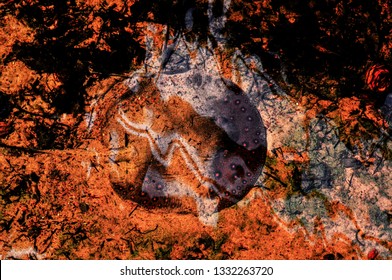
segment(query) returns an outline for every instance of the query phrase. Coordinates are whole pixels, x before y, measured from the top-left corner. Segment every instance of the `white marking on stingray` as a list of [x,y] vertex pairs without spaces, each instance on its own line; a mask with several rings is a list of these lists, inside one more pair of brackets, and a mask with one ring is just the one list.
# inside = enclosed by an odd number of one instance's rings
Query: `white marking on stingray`
[[[146,138],[148,140],[152,154],[163,166],[167,167],[171,164],[174,153],[177,149],[180,153],[187,166],[202,185],[205,185],[213,190],[218,194],[222,195],[215,186],[204,179],[202,174],[206,172],[197,158],[193,155],[196,151],[192,151],[189,145],[184,141],[182,137],[175,133],[169,135],[165,137],[159,137],[154,131],[143,124],[132,123],[121,109],[117,110],[122,118],[117,118],[118,123],[130,134],[140,137]],[[154,139],[160,139],[165,141],[158,142]]]

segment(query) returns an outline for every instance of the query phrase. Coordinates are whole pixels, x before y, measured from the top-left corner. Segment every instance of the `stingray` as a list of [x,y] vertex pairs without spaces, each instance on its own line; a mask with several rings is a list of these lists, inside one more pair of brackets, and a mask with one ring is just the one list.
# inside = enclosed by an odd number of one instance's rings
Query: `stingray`
[[111,151],[112,169],[110,175],[111,184],[116,193],[124,199],[131,200],[148,209],[173,207],[181,209],[185,197],[195,199],[200,214],[209,202],[214,201],[209,212],[218,212],[237,203],[244,198],[254,186],[261,173],[265,161],[267,144],[265,127],[257,109],[242,90],[234,84],[225,80],[220,81],[225,87],[224,96],[211,101],[209,105],[213,110],[212,116],[202,116],[196,112],[190,103],[175,95],[164,101],[151,79],[143,83],[137,93],[121,97],[108,111],[103,136]]

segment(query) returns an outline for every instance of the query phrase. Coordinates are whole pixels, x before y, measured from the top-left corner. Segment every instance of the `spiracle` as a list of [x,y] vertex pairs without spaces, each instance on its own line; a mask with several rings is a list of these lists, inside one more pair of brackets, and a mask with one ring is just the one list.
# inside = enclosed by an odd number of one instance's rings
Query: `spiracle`
[[[235,204],[246,196],[259,177],[266,158],[266,131],[259,113],[247,96],[239,87],[227,81],[222,81],[226,88],[222,97],[214,99],[208,106],[215,109],[212,117],[200,115],[189,102],[180,96],[174,94],[168,98],[162,98],[160,92],[153,81],[148,81],[137,93],[121,97],[107,113],[103,133],[103,141],[109,146],[111,166],[110,179],[112,187],[120,197],[131,200],[146,208],[179,207],[184,206],[184,198],[193,198],[200,209],[208,202],[215,201],[213,213]],[[198,77],[195,82],[199,88],[202,80],[213,81]]]

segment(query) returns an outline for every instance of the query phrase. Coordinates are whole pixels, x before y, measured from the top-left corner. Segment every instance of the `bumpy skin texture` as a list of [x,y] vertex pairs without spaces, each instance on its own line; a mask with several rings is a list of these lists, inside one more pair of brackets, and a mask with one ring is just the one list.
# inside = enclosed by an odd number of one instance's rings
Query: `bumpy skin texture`
[[223,100],[216,101],[214,106],[218,114],[215,119],[216,124],[223,128],[231,139],[248,150],[254,150],[261,146],[266,146],[265,129],[259,113],[255,107],[241,89],[233,84],[225,82],[226,87],[227,85],[226,95]]
[[254,185],[261,173],[262,167],[265,161],[266,145],[266,132],[260,115],[257,110],[251,103],[248,97],[235,85],[226,83],[227,87],[227,94],[223,100],[218,100],[215,105],[219,114],[216,118],[215,122],[225,130],[229,139],[226,138],[222,146],[218,149],[213,162],[212,169],[216,182],[225,189],[225,194],[222,199],[218,208],[222,209],[236,203],[244,197]]
[[158,90],[151,81],[144,85],[138,93],[121,98],[108,112],[104,138],[112,151],[112,171],[110,177],[113,189],[124,199],[129,199],[147,208],[176,207],[184,206],[184,197],[190,197],[197,200],[216,199],[218,202],[214,211],[219,211],[240,201],[254,185],[261,173],[266,154],[266,132],[259,113],[246,95],[236,85],[223,81],[227,88],[223,99],[215,99],[213,106],[215,112],[212,118],[199,115],[188,102],[175,95],[166,100],[162,99]]

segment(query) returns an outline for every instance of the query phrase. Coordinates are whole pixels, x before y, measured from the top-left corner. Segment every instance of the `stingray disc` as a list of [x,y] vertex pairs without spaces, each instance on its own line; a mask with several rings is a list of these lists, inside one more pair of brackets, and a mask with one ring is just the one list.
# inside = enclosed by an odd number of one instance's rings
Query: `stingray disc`
[[194,209],[196,204],[199,213],[205,211],[212,213],[233,205],[242,199],[254,185],[261,174],[266,155],[266,131],[259,113],[247,96],[238,86],[224,80],[207,76],[193,77],[186,77],[188,92],[162,87],[158,88],[153,80],[145,80],[139,87],[138,92],[122,96],[108,111],[102,132],[103,140],[110,150],[110,159],[111,164],[110,179],[113,188],[122,198],[131,200],[147,208],[180,207],[187,209]]

